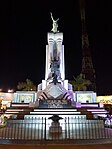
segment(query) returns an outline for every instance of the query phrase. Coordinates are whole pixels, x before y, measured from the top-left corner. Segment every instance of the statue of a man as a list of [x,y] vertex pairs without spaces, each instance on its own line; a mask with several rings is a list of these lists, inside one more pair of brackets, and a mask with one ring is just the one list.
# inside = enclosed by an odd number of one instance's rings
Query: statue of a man
[[57,21],[58,23],[59,18],[56,20],[53,19],[52,13],[49,14],[51,14],[51,18],[53,22],[53,27],[51,31],[55,32],[53,33],[60,32],[57,30],[58,26]]

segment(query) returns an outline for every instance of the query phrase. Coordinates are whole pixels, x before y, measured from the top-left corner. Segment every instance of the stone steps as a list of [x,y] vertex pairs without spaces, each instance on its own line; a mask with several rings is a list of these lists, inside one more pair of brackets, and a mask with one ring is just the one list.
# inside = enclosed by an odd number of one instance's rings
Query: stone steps
[[[12,118],[13,114],[16,118],[22,119],[20,118],[24,119],[25,117],[29,118],[28,117],[32,118],[30,117],[39,117],[39,116],[43,117],[48,116],[46,117],[56,114],[67,117],[68,116],[73,117],[71,116],[83,117],[83,116],[87,119],[93,119],[99,117],[97,116],[105,117],[106,117],[106,116],[108,112],[103,108],[98,107],[98,103],[94,104],[89,104],[89,106],[93,106],[89,108],[87,103],[86,106],[79,108],[73,107],[75,108],[48,108],[50,109],[46,108],[30,108],[28,103],[12,103],[11,106],[11,108],[6,109],[5,114],[7,116],[11,116]],[[85,105],[84,103],[83,105]]]

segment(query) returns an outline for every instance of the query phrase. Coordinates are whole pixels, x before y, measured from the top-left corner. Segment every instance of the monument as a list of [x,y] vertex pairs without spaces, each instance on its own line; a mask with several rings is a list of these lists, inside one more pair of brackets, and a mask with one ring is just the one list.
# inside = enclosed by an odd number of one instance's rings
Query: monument
[[[32,140],[32,138],[35,140],[39,140],[46,139],[44,140],[55,139],[53,140],[60,139],[94,139],[107,137],[105,134],[105,130],[103,118],[109,113],[103,108],[103,104],[96,102],[96,94],[92,91],[74,91],[73,93],[72,86],[65,78],[65,71],[64,52],[63,37],[63,33],[59,32],[58,27],[58,19],[54,20],[51,12],[51,17],[53,24],[51,31],[47,34],[47,38],[48,44],[46,47],[46,57],[45,78],[42,83],[38,85],[37,98],[35,98],[35,92],[16,92],[14,97],[15,97],[14,103],[11,103],[11,108],[7,108],[4,114],[6,116],[11,118],[9,119],[16,119],[11,123],[7,123],[8,126],[7,128],[11,127],[12,131],[7,132],[8,129],[4,129],[4,132],[1,131],[2,136],[0,137],[4,139],[4,135],[7,134],[6,138],[11,137],[13,140],[15,136],[14,131],[19,133],[19,137],[15,139],[23,139],[27,140],[28,139]],[[106,120],[105,126],[110,121],[110,117]],[[0,119],[0,123],[2,123],[2,119]],[[13,125],[13,129],[12,128]]]
[[[38,85],[38,88],[37,99],[41,100],[40,102],[42,105],[42,100],[50,102],[48,104],[44,102],[48,107],[63,108],[66,102],[64,103],[65,98],[68,103],[68,101],[70,102],[73,98],[73,96],[72,85],[67,82],[69,81],[65,79],[65,69],[64,52],[63,37],[63,33],[58,31],[58,22],[59,18],[55,20],[54,19],[52,13],[51,14],[51,18],[53,22],[51,31],[47,33],[47,37],[48,45],[46,45],[46,61],[45,76],[45,80],[42,80],[42,83]],[[52,107],[51,105],[52,102]],[[68,105],[67,103],[66,105]]]
[[21,106],[21,102],[23,106],[27,104],[27,106],[32,107],[38,107],[39,104],[39,108],[55,108],[53,109],[60,108],[68,108],[75,107],[77,108],[82,107],[82,106],[83,102],[86,106],[88,104],[92,106],[91,102],[92,103],[96,103],[96,93],[92,91],[74,91],[72,90],[72,86],[65,77],[65,65],[64,52],[63,37],[63,33],[59,31],[58,26],[59,17],[58,19],[54,19],[52,13],[50,13],[52,22],[52,26],[51,31],[47,33],[47,39],[46,52],[45,71],[45,77],[42,81],[42,83],[38,85],[38,90],[37,92],[29,91],[31,92],[18,91],[15,93],[14,94],[14,103],[20,103],[20,107]]

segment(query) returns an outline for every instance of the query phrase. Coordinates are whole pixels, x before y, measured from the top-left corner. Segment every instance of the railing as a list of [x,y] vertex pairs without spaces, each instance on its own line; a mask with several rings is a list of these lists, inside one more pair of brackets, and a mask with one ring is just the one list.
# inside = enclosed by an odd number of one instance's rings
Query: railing
[[[112,138],[112,129],[104,127],[104,123],[103,120],[88,120],[78,117],[80,118],[71,118],[67,117],[59,121],[60,123],[59,131],[52,133],[51,134],[50,129],[52,124],[52,120],[41,117],[37,118],[33,118],[22,120],[9,120],[5,128],[1,128],[0,131],[0,139],[5,139],[24,140],[63,140],[67,139],[67,140],[86,139],[84,140],[91,139],[97,139],[108,138]],[[60,129],[61,127],[62,131],[60,133]]]

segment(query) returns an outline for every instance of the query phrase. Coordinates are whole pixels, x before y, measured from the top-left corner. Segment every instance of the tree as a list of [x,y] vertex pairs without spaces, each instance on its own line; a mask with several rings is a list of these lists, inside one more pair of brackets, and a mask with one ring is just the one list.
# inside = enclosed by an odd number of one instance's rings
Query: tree
[[32,81],[28,79],[26,79],[26,82],[19,82],[17,86],[17,89],[25,91],[36,91],[36,85],[34,85]]
[[73,80],[69,82],[73,85],[73,89],[75,90],[82,91],[80,90],[85,91],[86,91],[88,86],[91,85],[91,81],[89,80],[84,79],[82,74],[80,74],[76,77],[73,76],[74,80]]

